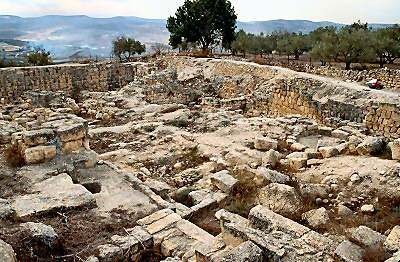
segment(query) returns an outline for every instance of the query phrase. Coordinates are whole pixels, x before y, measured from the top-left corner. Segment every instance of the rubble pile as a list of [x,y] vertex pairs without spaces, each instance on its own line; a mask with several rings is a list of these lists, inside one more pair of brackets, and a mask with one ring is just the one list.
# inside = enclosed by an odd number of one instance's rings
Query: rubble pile
[[383,91],[367,91],[361,86],[279,68],[225,60],[168,57],[140,65],[144,74],[136,74],[130,83],[115,90],[80,89],[78,99],[63,90],[30,90],[13,101],[3,101],[0,105],[0,166],[0,260],[7,261],[352,261],[398,261],[400,256],[400,144],[397,94]]

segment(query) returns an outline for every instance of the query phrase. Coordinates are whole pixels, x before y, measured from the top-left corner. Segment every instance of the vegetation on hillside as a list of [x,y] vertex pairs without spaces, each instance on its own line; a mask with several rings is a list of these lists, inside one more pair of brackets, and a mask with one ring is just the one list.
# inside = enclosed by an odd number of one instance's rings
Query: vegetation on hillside
[[232,49],[233,53],[240,53],[244,56],[248,53],[259,55],[270,54],[275,51],[282,55],[291,56],[297,59],[305,52],[309,52],[312,59],[320,61],[323,66],[333,61],[345,63],[346,69],[350,69],[352,63],[357,63],[378,62],[382,68],[386,64],[390,64],[400,57],[400,28],[397,24],[391,27],[372,30],[368,25],[358,22],[351,25],[343,27],[339,29],[335,27],[327,27],[319,28],[309,34],[278,32],[267,35],[262,34],[256,35],[247,33],[242,30],[236,33],[236,39],[232,44]]

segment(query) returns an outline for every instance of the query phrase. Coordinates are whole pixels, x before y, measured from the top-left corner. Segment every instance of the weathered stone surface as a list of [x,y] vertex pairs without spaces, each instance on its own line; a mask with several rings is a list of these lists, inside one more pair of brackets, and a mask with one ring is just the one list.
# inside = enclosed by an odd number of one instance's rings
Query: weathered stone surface
[[238,180],[231,176],[227,170],[224,170],[211,175],[210,177],[211,181],[212,184],[224,192],[229,194],[229,192],[230,194],[238,182]]
[[47,145],[49,142],[55,138],[55,135],[52,129],[40,129],[40,130],[36,130],[28,131],[23,133],[23,141],[25,145],[29,147],[41,145]]
[[383,151],[385,144],[383,139],[379,137],[366,137],[363,142],[357,146],[356,151],[357,149],[358,154],[363,155],[375,155],[380,153]]
[[255,181],[257,185],[265,185],[271,183],[275,183],[284,184],[289,182],[290,178],[286,175],[274,170],[269,169],[264,167],[259,167],[256,172]]
[[400,251],[400,226],[398,225],[392,229],[385,242],[384,243],[385,248],[391,251]]
[[103,262],[110,262],[122,260],[124,258],[123,254],[123,250],[119,247],[111,244],[106,244],[98,246],[98,255],[99,261]]
[[265,151],[272,150],[270,149],[276,150],[278,146],[278,141],[275,140],[267,137],[268,138],[259,138],[255,139],[254,143],[254,147],[259,150]]
[[166,123],[164,124],[180,127],[184,127],[188,125],[189,123],[189,119],[191,115],[190,112],[190,110],[186,109],[179,109],[179,110],[172,112],[164,114],[160,119]]
[[145,179],[147,180],[143,183],[147,186],[153,191],[157,194],[163,197],[166,197],[169,192],[172,188],[167,183],[153,179],[149,178],[150,179]]
[[0,239],[0,261],[5,262],[17,262],[16,256],[12,247],[8,244],[7,243]]
[[358,246],[359,245],[354,244],[349,241],[345,240],[337,247],[335,251],[335,255],[341,260],[339,261],[348,262],[362,262],[363,260],[363,249]]
[[65,125],[61,126],[57,128],[56,133],[62,142],[67,142],[79,140],[83,139],[87,134],[87,127],[85,123],[77,123],[79,124]]
[[365,226],[358,226],[360,227],[356,228],[349,229],[349,235],[353,241],[360,245],[366,247],[377,247],[382,246],[386,239],[386,236],[383,235]]
[[310,229],[289,219],[282,216],[263,206],[259,205],[250,210],[249,219],[254,226],[265,231],[269,231],[274,230],[282,231],[294,236],[300,237],[311,231]]
[[51,248],[55,245],[58,238],[58,235],[52,227],[44,224],[42,223],[38,223],[28,222],[20,225],[22,229],[26,231],[29,236],[42,243],[48,247]]
[[80,185],[74,184],[71,178],[66,174],[62,174],[55,177],[50,178],[36,185],[32,188],[33,194],[24,195],[15,197],[12,201],[12,206],[16,211],[16,215],[19,217],[24,217],[37,214],[49,212],[63,208],[67,209],[70,208],[74,208],[86,206],[91,206],[95,205],[95,199],[91,193],[87,189]]
[[297,212],[301,209],[302,205],[301,199],[296,191],[293,187],[286,185],[275,183],[273,183],[261,189],[258,195],[258,200],[260,204],[268,208],[277,213],[284,215],[289,215]]
[[212,259],[211,261],[216,262],[224,262],[239,261],[254,262],[258,262],[263,261],[263,251],[256,245],[252,242],[251,241],[247,241],[229,251],[221,257],[217,257]]
[[52,145],[50,146],[37,146],[26,149],[24,153],[24,158],[26,163],[29,164],[35,164],[43,162],[55,158],[57,151],[56,146]]
[[338,155],[339,153],[338,149],[335,147],[321,147],[318,149],[320,153],[321,153],[324,158],[328,158],[333,157]]
[[400,260],[400,251],[396,253],[392,256],[392,257],[386,260],[385,262],[399,262]]
[[328,223],[330,219],[329,220],[329,215],[327,211],[323,206],[322,208],[311,210],[307,212],[302,215],[303,220],[306,220],[308,224],[309,225],[313,228],[316,229],[325,228]]
[[394,160],[400,160],[400,139],[397,139],[390,143],[389,144],[390,150],[391,148],[392,158]]
[[273,149],[272,149],[265,153],[265,154],[263,158],[262,159],[262,165],[265,166],[269,166],[273,168],[275,168],[279,163],[282,156],[279,152]]
[[13,217],[15,214],[15,210],[13,209],[9,200],[3,199],[0,198],[0,220],[5,219],[7,219]]
[[154,243],[153,240],[153,236],[151,235],[145,230],[140,226],[138,226],[131,229],[126,229],[129,235],[125,236],[121,236],[115,235],[111,237],[112,243],[113,244],[119,247],[123,250],[124,254],[128,253],[132,255],[136,255],[141,250],[151,249]]

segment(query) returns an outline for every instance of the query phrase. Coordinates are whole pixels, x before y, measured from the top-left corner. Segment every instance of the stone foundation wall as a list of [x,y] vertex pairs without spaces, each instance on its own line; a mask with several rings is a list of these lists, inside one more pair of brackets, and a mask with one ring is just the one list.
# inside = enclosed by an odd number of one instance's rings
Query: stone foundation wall
[[84,149],[89,149],[88,130],[87,122],[83,119],[73,115],[58,119],[52,119],[36,129],[13,133],[11,142],[18,150],[23,159],[26,164],[35,164],[47,161],[53,159],[58,155],[63,154],[67,154]]
[[357,82],[361,82],[363,84],[373,79],[380,79],[383,84],[385,88],[394,89],[400,89],[400,70],[388,69],[387,68],[367,70],[360,71],[356,70],[344,70],[339,68],[326,66],[324,67],[301,63],[292,62],[288,64],[287,63],[271,62],[267,63],[276,66],[280,66],[289,68],[296,71],[309,73],[332,77],[341,79],[345,80],[349,80]]
[[0,93],[3,100],[8,101],[17,99],[26,92],[31,90],[50,91],[66,91],[69,96],[77,98],[82,90],[95,91],[104,91],[116,89],[124,86],[134,80],[135,75],[142,75],[149,72],[146,64],[140,63],[96,63],[94,64],[84,64],[56,65],[40,67],[10,68],[0,69]]
[[[207,97],[202,102],[204,106],[224,107],[230,110],[243,109],[247,114],[256,116],[262,114],[274,116],[282,116],[290,114],[298,114],[314,119],[318,122],[329,126],[336,127],[352,122],[367,127],[372,134],[381,135],[389,139],[395,139],[400,137],[400,102],[397,96],[391,93],[371,90],[362,90],[355,88],[351,88],[343,84],[328,83],[303,76],[298,76],[295,72],[279,71],[274,68],[255,64],[224,60],[211,60],[201,59],[193,60],[182,58],[171,59],[170,64],[177,68],[178,75],[187,77],[188,73],[194,76],[202,75],[206,78],[223,77],[219,94],[219,98]],[[193,71],[194,65],[202,70]]]

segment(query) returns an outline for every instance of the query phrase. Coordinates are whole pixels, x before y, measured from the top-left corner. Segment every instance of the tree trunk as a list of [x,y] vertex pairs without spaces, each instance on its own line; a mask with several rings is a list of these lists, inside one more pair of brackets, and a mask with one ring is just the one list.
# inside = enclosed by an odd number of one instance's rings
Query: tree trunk
[[380,68],[383,68],[385,63],[385,61],[383,57],[381,57],[380,56],[379,61]]
[[346,60],[346,68],[344,69],[349,70],[351,69],[351,62],[347,62]]

